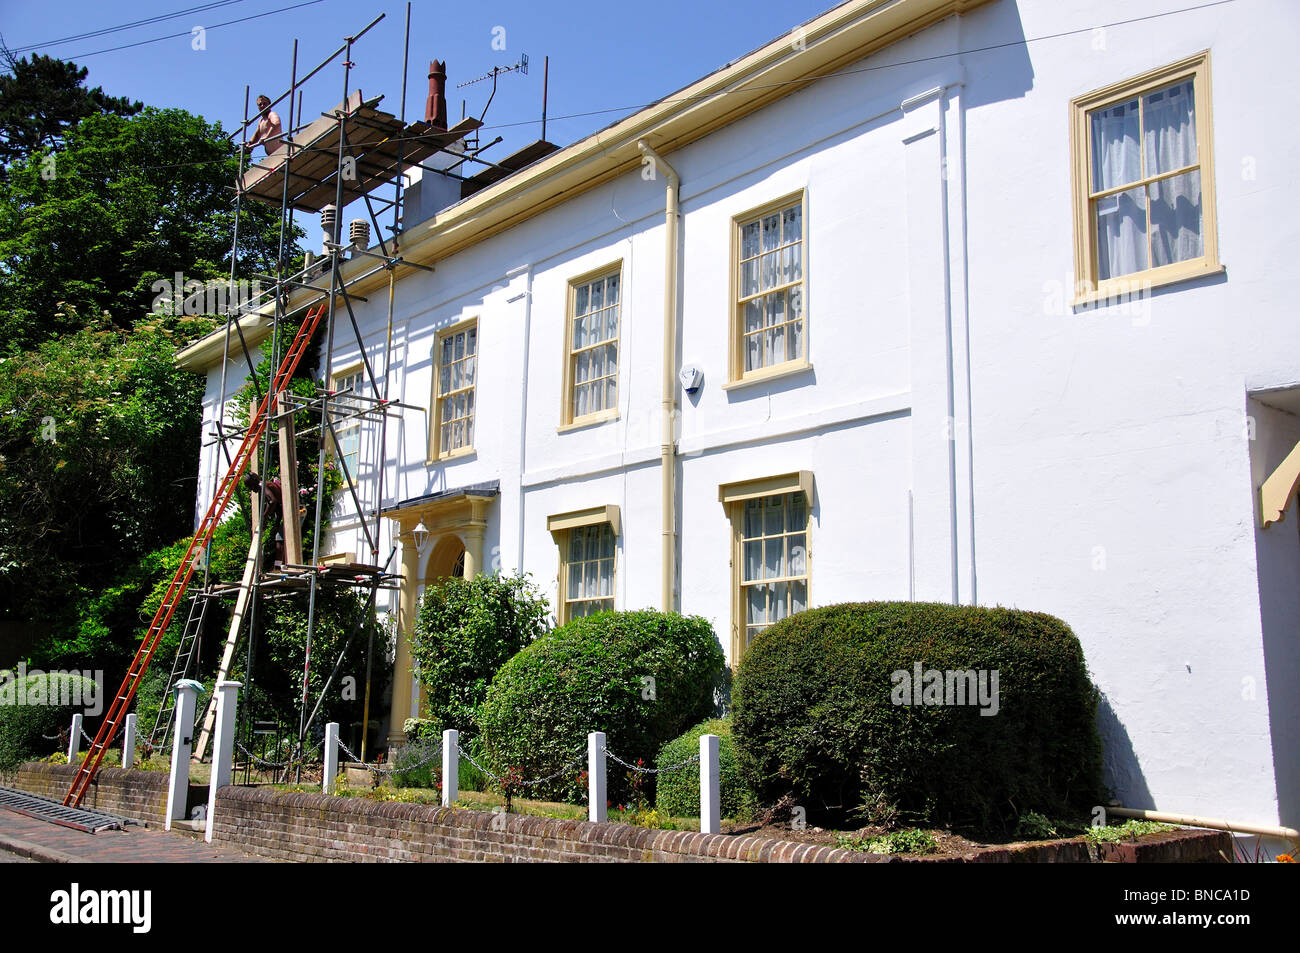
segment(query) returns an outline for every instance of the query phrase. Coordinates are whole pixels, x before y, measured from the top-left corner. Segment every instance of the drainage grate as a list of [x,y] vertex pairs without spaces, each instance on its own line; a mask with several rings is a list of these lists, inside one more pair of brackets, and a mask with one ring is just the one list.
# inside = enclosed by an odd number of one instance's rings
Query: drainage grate
[[133,821],[97,811],[68,807],[55,800],[11,789],[0,787],[0,807],[35,819],[42,820],[92,834],[102,830],[121,829]]

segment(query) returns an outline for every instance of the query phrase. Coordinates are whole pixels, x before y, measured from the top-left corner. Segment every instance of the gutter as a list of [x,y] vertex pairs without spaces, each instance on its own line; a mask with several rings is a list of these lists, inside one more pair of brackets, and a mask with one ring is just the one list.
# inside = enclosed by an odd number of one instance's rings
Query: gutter
[[665,261],[661,416],[661,450],[660,454],[662,530],[661,565],[661,605],[663,612],[674,611],[676,607],[674,595],[676,571],[675,470],[676,447],[674,434],[676,415],[676,341],[678,286],[678,238],[680,218],[679,200],[680,178],[671,165],[643,140],[638,140],[637,147],[644,156],[665,173],[667,180],[665,204]]

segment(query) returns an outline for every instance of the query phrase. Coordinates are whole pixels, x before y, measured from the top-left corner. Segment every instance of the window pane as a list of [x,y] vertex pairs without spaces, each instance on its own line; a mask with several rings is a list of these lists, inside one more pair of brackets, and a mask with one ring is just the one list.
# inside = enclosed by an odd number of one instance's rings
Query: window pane
[[579,287],[575,291],[575,314],[582,315],[588,311],[589,307],[589,286],[584,285]]
[[779,284],[779,273],[781,258],[781,252],[765,253],[760,260],[761,264],[761,282],[763,288],[769,288]]
[[603,280],[599,280],[591,284],[590,288],[591,292],[590,297],[590,310],[595,311],[603,307],[604,294],[603,296],[604,284]]
[[765,535],[780,535],[783,528],[783,515],[782,496],[765,497],[765,510],[764,531]]
[[746,622],[750,625],[762,625],[768,621],[766,609],[767,605],[766,586],[761,584],[748,587],[746,597]]
[[788,510],[788,529],[793,532],[803,532],[807,526],[807,519],[804,493],[800,492],[791,495]]
[[609,276],[606,280],[606,302],[607,306],[617,304],[619,300],[620,276],[616,274]]
[[786,574],[792,576],[802,575],[806,572],[805,555],[806,540],[803,534],[787,536],[787,569]]
[[745,370],[754,370],[763,367],[762,341],[763,334],[759,333],[745,339]]
[[462,332],[453,336],[454,348],[454,358],[457,362],[465,356],[465,345],[466,341],[465,336]]
[[1141,177],[1141,165],[1139,149],[1139,106],[1137,98],[1090,114],[1093,178],[1092,191],[1099,191],[1138,181]]
[[783,240],[788,243],[799,240],[802,235],[802,224],[801,220],[802,212],[802,206],[796,206],[783,212]]
[[1147,188],[1150,199],[1152,266],[1159,266],[1201,257],[1204,253],[1202,231],[1200,171],[1194,171],[1153,183]]
[[1093,202],[1094,220],[1098,244],[1098,270],[1100,279],[1107,279],[1147,269],[1145,189],[1137,187]]
[[807,608],[807,583],[804,581],[793,581],[789,584],[790,594],[790,610],[792,614],[802,611]]
[[439,394],[444,395],[450,391],[450,368],[444,365],[440,370],[439,375]]
[[755,222],[743,226],[741,230],[741,255],[742,259],[752,258],[759,253],[759,224]]
[[802,354],[802,321],[787,325],[787,347],[785,356],[785,360],[790,361],[801,358]]
[[764,326],[764,299],[759,298],[746,303],[745,308],[745,332],[751,332],[758,330]]
[[572,599],[581,597],[582,563],[571,564],[568,568],[568,598]]
[[470,329],[467,333],[467,344],[466,355],[471,356],[476,355],[477,327]]
[[762,535],[762,500],[752,499],[744,502],[744,519],[742,531],[743,537],[749,539]]
[[779,214],[774,213],[762,218],[762,250],[766,252],[776,249],[780,242],[780,218]]
[[755,260],[742,263],[741,269],[741,295],[747,297],[759,291],[758,273],[759,261]]
[[606,392],[604,405],[607,410],[617,406],[617,377],[610,377],[606,379]]
[[789,614],[789,582],[773,583],[771,603],[769,613],[770,620],[774,622],[784,618]]
[[784,550],[784,543],[781,538],[767,540],[764,544],[765,548],[764,578],[777,578],[785,575]]
[[744,580],[750,581],[763,578],[762,571],[762,553],[763,545],[762,540],[745,542],[744,547],[745,551]]
[[599,561],[599,592],[601,596],[607,597],[613,595],[613,561],[609,559]]
[[1145,171],[1147,177],[1198,163],[1193,82],[1189,80],[1175,86],[1143,96],[1143,120]]
[[785,306],[786,296],[784,290],[768,295],[765,299],[767,303],[767,323],[769,327],[779,324],[785,320]]
[[617,305],[606,312],[605,335],[605,339],[616,339],[618,334],[618,326],[620,310]]
[[599,595],[599,581],[598,576],[600,563],[597,561],[592,561],[584,564],[585,569],[584,574],[584,596],[593,597]]
[[601,557],[612,560],[615,554],[615,540],[612,528],[609,524],[602,524],[601,543]]

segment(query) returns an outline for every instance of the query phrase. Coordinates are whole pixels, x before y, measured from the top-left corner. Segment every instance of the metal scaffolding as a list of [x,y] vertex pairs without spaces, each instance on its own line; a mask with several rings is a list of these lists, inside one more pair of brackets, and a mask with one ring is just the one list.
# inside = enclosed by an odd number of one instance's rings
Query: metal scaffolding
[[[428,121],[406,124],[406,85],[409,61],[410,3],[406,4],[401,105],[397,116],[376,109],[381,97],[365,101],[352,86],[353,46],[386,16],[378,16],[302,77],[298,78],[298,43],[294,40],[290,86],[266,108],[249,117],[249,88],[244,89],[244,122],[229,137],[240,136],[240,163],[234,190],[235,225],[232,240],[230,280],[234,288],[240,244],[239,221],[242,204],[251,200],[279,208],[279,240],[275,271],[265,292],[227,309],[216,420],[207,446],[220,448],[212,476],[215,488],[223,457],[229,467],[228,442],[242,440],[248,428],[228,427],[225,420],[229,391],[228,366],[242,358],[256,395],[261,399],[261,388],[243,322],[250,315],[270,319],[270,367],[278,366],[290,320],[314,305],[327,304],[318,380],[312,396],[285,393],[262,440],[260,475],[272,473],[272,432],[279,442],[295,440],[294,418],[310,421],[297,435],[316,439],[316,481],[310,557],[271,566],[264,565],[269,520],[254,518],[250,550],[251,585],[213,578],[209,559],[204,560],[203,585],[193,604],[205,606],[215,599],[246,598],[243,739],[251,746],[256,718],[252,683],[257,653],[259,608],[266,599],[307,598],[307,627],[298,721],[290,759],[300,765],[314,720],[358,633],[368,631],[361,756],[366,757],[378,591],[397,589],[402,577],[390,569],[396,549],[380,562],[381,519],[389,421],[403,410],[426,411],[390,398],[389,384],[396,282],[398,269],[434,270],[401,255],[404,181],[410,168],[464,178],[422,163],[438,152],[493,165],[453,146],[482,125],[478,119],[463,120],[449,130]],[[364,607],[313,706],[309,691],[319,594],[324,586],[347,586],[365,594]],[[337,561],[322,552],[325,477],[331,445],[342,482],[356,512],[367,552],[354,560]],[[387,328],[379,374],[367,350],[353,303],[366,300],[349,289],[387,272]],[[339,448],[339,427],[352,422],[377,424],[372,508],[364,506],[360,473],[351,473]],[[330,205],[336,210],[319,259],[307,254],[302,268],[290,269],[286,252],[297,211],[317,212]],[[302,120],[302,86],[341,57],[342,95],[338,106],[307,123]],[[263,162],[246,164],[250,125],[287,100],[289,117],[277,147]],[[339,327],[352,334],[362,362],[361,382],[351,388],[333,390],[333,363]],[[374,251],[342,238],[343,208],[362,199],[379,245]],[[288,521],[299,518],[296,472],[284,473],[284,462],[295,458],[281,450],[281,525],[288,542]],[[203,612],[195,611],[196,628],[184,638],[171,674],[172,682],[189,677],[199,654],[193,641],[201,636]],[[227,676],[245,612],[236,609],[218,678]],[[345,278],[343,262],[365,258],[374,264]],[[257,488],[254,514],[267,513],[266,480]],[[392,211],[391,236],[386,238],[378,216]],[[201,756],[212,711],[208,710],[196,755]],[[392,198],[381,198],[374,193],[391,184]]]

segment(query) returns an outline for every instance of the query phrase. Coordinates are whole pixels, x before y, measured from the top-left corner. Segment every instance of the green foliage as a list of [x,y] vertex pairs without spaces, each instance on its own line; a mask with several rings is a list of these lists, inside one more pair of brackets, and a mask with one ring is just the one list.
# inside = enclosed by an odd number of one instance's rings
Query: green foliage
[[[59,741],[47,740],[45,736],[56,735],[68,729],[73,713],[85,710],[91,700],[96,698],[96,687],[93,681],[78,675],[49,673],[33,674],[20,679],[12,672],[2,672],[0,676],[0,769],[9,769],[25,761],[42,757],[61,745]],[[81,704],[57,704],[61,702],[81,701]]]
[[[0,183],[0,350],[28,349],[47,339],[88,327],[130,329],[155,310],[154,303],[163,293],[154,283],[173,282],[178,271],[188,280],[229,279],[231,238],[235,217],[228,190],[239,169],[234,149],[217,126],[182,110],[147,108],[136,116],[93,113],[63,132],[63,146],[55,154],[39,149],[13,163]],[[236,280],[272,269],[278,255],[279,219],[276,209],[250,201],[240,208],[240,258],[235,267]],[[290,246],[301,233],[288,236]]]
[[888,833],[882,836],[867,838],[853,835],[841,834],[836,836],[836,846],[845,849],[880,854],[917,854],[922,855],[937,852],[938,846],[931,833],[918,829],[906,829]]
[[486,697],[488,685],[502,665],[546,631],[550,608],[545,598],[526,575],[509,576],[481,574],[472,579],[448,578],[426,589],[417,614],[412,639],[412,656],[427,697],[427,711],[431,719],[470,738],[477,733],[476,710]]
[[89,69],[39,53],[17,59],[6,47],[3,57],[6,73],[0,76],[0,164],[6,165],[28,156],[36,150],[60,146],[67,130],[82,119],[97,113],[132,115],[142,110],[142,103],[105,95],[101,87],[84,88]]
[[[312,634],[307,709],[310,714],[353,627],[357,631],[344,662],[314,722],[314,734],[318,739],[326,723],[338,721],[343,738],[362,725],[365,691],[365,650],[369,636],[374,635],[372,702],[381,695],[391,673],[386,632],[374,619],[363,595],[348,589],[324,586],[317,591],[315,622]],[[296,731],[299,723],[304,663],[307,653],[308,606],[305,598],[286,600],[263,600],[258,605],[256,622],[258,632],[250,699],[241,695],[241,705],[251,704],[258,720],[275,721]],[[242,672],[247,660],[238,656],[235,677],[247,681]]]
[[436,741],[418,740],[398,749],[393,758],[392,764],[393,772],[388,782],[391,786],[399,788],[441,788],[441,761],[439,755],[439,746]]
[[[81,330],[0,364],[0,613],[26,619],[67,624],[79,589],[87,592],[113,588],[114,577],[164,540],[176,539],[193,524],[194,481],[200,438],[202,379],[173,365],[175,345],[185,334],[157,325],[142,327],[129,337]],[[116,594],[105,590],[102,610],[78,607],[93,615],[111,611]],[[140,579],[130,569],[118,584],[132,588]],[[77,640],[65,630],[58,638]]]
[[[1016,610],[931,604],[878,602],[840,605],[801,612],[772,626],[756,639],[741,661],[735,684],[733,726],[742,772],[765,804],[790,794],[812,814],[840,822],[856,808],[896,809],[901,817],[926,825],[1007,829],[1021,812],[1032,810],[1051,816],[1071,816],[1100,801],[1100,741],[1095,726],[1095,697],[1078,640],[1062,621],[1043,614]],[[925,669],[998,671],[999,711],[990,717],[974,705],[894,705],[894,672],[912,673],[917,662]]]
[[1057,829],[1047,817],[1035,811],[1028,811],[1021,815],[1016,826],[1016,838],[1028,840],[1044,840],[1057,837],[1058,833]]
[[[713,734],[719,737],[719,763],[721,816],[744,821],[753,815],[756,804],[755,798],[745,785],[737,764],[730,717],[703,721],[661,748],[655,765],[659,768],[678,764],[699,753],[699,740],[702,735]],[[660,812],[676,817],[696,817],[699,812],[700,764],[694,763],[677,770],[659,775],[656,797],[656,806]]]
[[[539,638],[507,662],[492,681],[477,718],[492,769],[500,774],[504,766],[520,767],[528,780],[546,776],[569,763],[584,750],[589,731],[605,731],[609,750],[633,764],[639,757],[648,763],[665,743],[712,713],[726,663],[711,625],[702,618],[645,610],[629,612],[606,612],[575,620]],[[530,790],[530,796],[580,799],[584,791],[575,774]],[[610,798],[619,802],[630,790],[622,774],[612,764],[608,776]]]
[[1084,831],[1084,837],[1093,843],[1114,843],[1131,840],[1136,840],[1144,836],[1172,830],[1171,826],[1155,822],[1136,819],[1130,819],[1118,825],[1089,827]]

